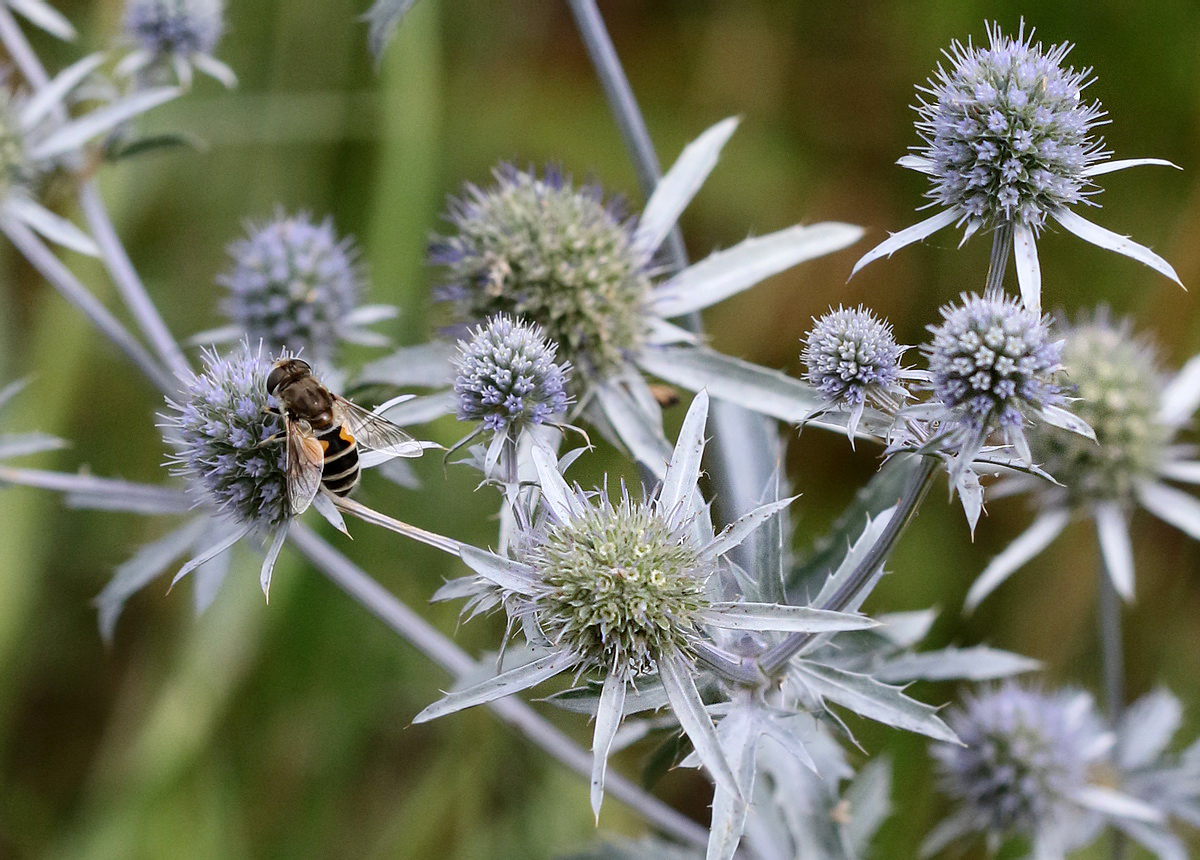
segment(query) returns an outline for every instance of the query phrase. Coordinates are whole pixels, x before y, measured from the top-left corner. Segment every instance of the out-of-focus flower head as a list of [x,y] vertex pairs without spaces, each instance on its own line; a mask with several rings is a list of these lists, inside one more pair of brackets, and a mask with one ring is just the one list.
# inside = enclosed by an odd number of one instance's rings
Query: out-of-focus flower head
[[236,85],[236,76],[229,67],[214,58],[213,54],[225,29],[224,0],[128,0],[124,18],[124,27],[127,38],[135,45],[135,49],[117,65],[118,73],[126,75],[155,73],[169,67],[184,88],[190,87],[195,67],[230,88]]
[[1095,442],[1055,426],[1038,426],[1029,434],[1032,453],[1059,485],[1026,476],[1008,476],[998,488],[1008,493],[1028,492],[1041,510],[1028,530],[988,564],[968,593],[967,608],[974,607],[1013,573],[1048,546],[1076,516],[1093,520],[1105,567],[1116,590],[1128,601],[1134,597],[1134,563],[1129,519],[1138,506],[1200,540],[1200,501],[1165,482],[1200,483],[1200,465],[1190,447],[1171,444],[1175,435],[1191,420],[1200,401],[1200,357],[1194,357],[1178,374],[1168,379],[1160,372],[1152,346],[1134,335],[1128,322],[1113,322],[1105,309],[1067,329],[1063,357],[1067,380],[1074,385],[1073,412],[1094,429]]
[[341,341],[377,346],[388,345],[388,339],[365,328],[368,324],[395,316],[396,308],[385,305],[359,305],[364,289],[358,249],[351,237],[338,237],[331,219],[315,222],[306,212],[291,216],[279,211],[271,221],[247,225],[246,236],[228,246],[233,265],[217,279],[230,293],[223,306],[233,325],[195,336],[192,340],[206,342],[248,338],[253,342],[262,341],[271,353],[302,352],[323,365],[333,360]]

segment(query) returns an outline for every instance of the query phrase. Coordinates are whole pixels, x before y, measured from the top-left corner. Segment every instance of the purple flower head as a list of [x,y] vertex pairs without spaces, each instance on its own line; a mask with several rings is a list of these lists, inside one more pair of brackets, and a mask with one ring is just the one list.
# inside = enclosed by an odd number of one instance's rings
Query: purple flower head
[[998,429],[1008,434],[1022,434],[1026,414],[1057,406],[1065,401],[1056,377],[1061,367],[1062,341],[1053,341],[1048,319],[1023,307],[1019,300],[995,292],[986,296],[963,293],[961,304],[942,307],[943,323],[928,327],[934,338],[921,348],[928,361],[932,392],[946,412],[943,421],[950,428],[960,427],[979,435]]
[[125,31],[150,55],[178,55],[186,57],[195,54],[212,54],[224,30],[223,7],[221,0],[130,0],[126,8],[124,23]]
[[364,289],[358,251],[351,238],[338,238],[330,218],[317,223],[306,213],[290,216],[280,212],[269,222],[249,226],[246,237],[232,243],[228,249],[234,263],[217,281],[231,291],[223,307],[233,321],[252,342],[261,340],[272,354],[288,349],[328,360],[340,340],[349,336],[354,324],[353,313]]
[[802,358],[807,367],[807,379],[828,401],[844,405],[860,404],[872,396],[884,393],[897,386],[901,376],[900,360],[905,348],[897,344],[891,326],[865,308],[849,309],[840,307],[819,318],[806,337]]
[[932,186],[927,196],[944,206],[962,209],[974,228],[1018,221],[1036,230],[1042,226],[1048,211],[1081,202],[1090,191],[1086,168],[1104,157],[1101,140],[1090,135],[1104,114],[1097,102],[1085,103],[1080,93],[1090,82],[1091,69],[1079,71],[1062,65],[1072,46],[1066,43],[1045,48],[1026,34],[1023,22],[1015,38],[1004,35],[997,24],[988,25],[988,46],[984,48],[955,41],[947,53],[950,69],[939,65],[935,76],[922,91],[918,127],[925,144],[920,153],[928,160]]
[[947,721],[963,742],[962,746],[939,743],[930,748],[936,767],[938,788],[956,803],[955,818],[961,830],[1003,838],[1016,835],[1033,835],[1039,828],[1053,824],[1087,783],[1091,765],[1111,744],[1096,715],[1091,697],[1075,690],[1049,694],[1009,683],[968,699],[964,708],[951,711]]
[[457,399],[457,415],[460,420],[482,421],[486,429],[498,432],[521,429],[525,424],[540,424],[565,411],[569,402],[566,390],[569,365],[555,362],[556,345],[546,339],[539,326],[518,321],[501,313],[473,331],[469,340],[459,341],[459,355],[455,361],[456,375],[454,389]]
[[240,524],[250,524],[264,534],[286,521],[290,517],[285,490],[285,446],[281,443],[260,444],[281,430],[280,419],[265,412],[268,402],[266,382],[272,363],[260,347],[252,350],[244,341],[225,357],[207,351],[204,370],[183,381],[183,391],[178,401],[168,400],[173,413],[163,416],[166,439],[173,448],[172,465],[197,490],[205,503]]

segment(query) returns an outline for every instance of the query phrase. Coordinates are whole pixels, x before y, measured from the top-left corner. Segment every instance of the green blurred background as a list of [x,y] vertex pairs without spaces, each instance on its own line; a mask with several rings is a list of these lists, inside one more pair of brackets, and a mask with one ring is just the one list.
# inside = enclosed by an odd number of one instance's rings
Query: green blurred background
[[[0,520],[0,856],[67,858],[542,858],[585,846],[595,837],[583,784],[479,709],[424,726],[407,725],[448,679],[286,549],[266,607],[257,588],[257,557],[245,550],[212,610],[195,619],[188,588],[156,583],[131,601],[111,649],[100,642],[91,601],[119,562],[170,525],[158,519],[68,510],[47,494],[7,488]],[[496,161],[554,162],[638,200],[636,181],[564,4],[539,0],[420,1],[376,73],[365,48],[364,0],[232,2],[227,36],[217,52],[242,78],[233,93],[203,79],[188,97],[155,113],[147,127],[191,131],[208,142],[205,151],[164,153],[105,169],[101,179],[123,235],[171,329],[181,337],[219,323],[213,280],[245,218],[269,216],[276,204],[334,216],[339,228],[360,236],[372,277],[371,298],[405,308],[391,332],[400,344],[426,339],[432,326],[423,246],[450,192],[464,180],[484,181]],[[601,4],[664,162],[713,121],[738,113],[744,122],[681,225],[693,256],[796,222],[843,219],[869,228],[859,247],[800,267],[708,313],[710,337],[724,351],[797,373],[798,337],[828,304],[865,302],[892,319],[903,342],[918,343],[940,304],[981,283],[989,248],[985,237],[958,251],[949,232],[845,281],[855,258],[886,233],[914,223],[924,180],[892,164],[913,142],[913,93],[953,37],[982,39],[985,18],[1014,30],[1025,7],[1013,2],[715,3],[678,2]],[[1113,115],[1105,136],[1118,157],[1159,156],[1183,165],[1185,173],[1151,167],[1109,176],[1096,220],[1164,253],[1187,284],[1200,284],[1199,5],[1193,0],[1139,4],[1044,2],[1032,23],[1047,41],[1076,41],[1075,64],[1095,66],[1100,79],[1089,90]],[[943,608],[937,643],[990,643],[1044,659],[1050,680],[1095,686],[1098,671],[1092,618],[1097,557],[1091,530],[1079,524],[965,622],[957,613],[970,580],[1030,519],[1022,501],[993,503],[973,545],[960,511],[935,492],[901,546],[869,609]],[[155,393],[7,248],[0,295],[0,378],[34,377],[0,430],[41,429],[73,440],[73,448],[39,458],[35,465],[150,481],[164,480]],[[1139,601],[1127,616],[1130,694],[1165,682],[1187,702],[1186,736],[1200,730],[1200,547],[1146,514],[1135,517]],[[1053,232],[1040,244],[1047,306],[1072,312],[1104,302],[1158,336],[1164,362],[1173,367],[1200,349],[1196,297],[1137,264]],[[484,546],[494,538],[493,502],[464,471],[428,458],[416,466],[426,487],[418,493],[367,480],[363,501],[408,520]],[[791,445],[790,468],[801,492],[799,540],[810,541],[877,467],[876,450],[849,451],[844,439],[810,430]],[[902,810],[880,833],[875,857],[908,858],[939,815],[921,739],[855,723],[866,750],[892,752]],[[462,572],[436,552],[360,526],[344,549],[406,601],[421,607],[444,578]],[[120,2],[59,2],[84,33],[78,49],[33,36],[53,69],[108,43],[119,26]],[[663,796],[702,819],[707,801],[698,777],[676,772],[658,787]],[[485,618],[456,631],[459,643],[476,653],[498,642],[498,620]],[[601,827],[637,835],[642,820],[610,799]],[[97,266],[72,259],[91,287],[111,302],[113,292]],[[914,693],[928,701],[949,701],[954,689],[922,684]],[[425,610],[446,632],[456,629],[453,607]],[[578,718],[549,715],[586,744],[589,732]],[[429,432],[445,443],[460,433],[451,421]],[[626,754],[618,765],[635,774],[639,756]]]

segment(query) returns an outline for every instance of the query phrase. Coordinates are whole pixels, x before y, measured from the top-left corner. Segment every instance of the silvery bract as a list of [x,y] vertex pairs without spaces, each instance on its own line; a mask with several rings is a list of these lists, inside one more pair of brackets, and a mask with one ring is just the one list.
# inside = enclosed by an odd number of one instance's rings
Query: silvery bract
[[35,240],[30,229],[53,242],[80,253],[99,256],[99,251],[93,239],[69,221],[45,208],[38,200],[43,179],[59,165],[78,166],[85,145],[138,115],[173,98],[178,91],[168,88],[149,89],[102,106],[73,119],[67,116],[66,105],[76,89],[93,75],[105,60],[103,54],[94,54],[77,62],[60,73],[44,87],[31,94],[13,90],[11,80],[0,88],[0,229],[20,248]]

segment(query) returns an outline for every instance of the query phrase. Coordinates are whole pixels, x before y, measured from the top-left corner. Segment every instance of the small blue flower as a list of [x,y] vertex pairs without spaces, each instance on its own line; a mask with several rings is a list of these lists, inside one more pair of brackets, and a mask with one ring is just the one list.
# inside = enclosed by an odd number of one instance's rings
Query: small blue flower
[[214,58],[213,53],[225,29],[223,0],[128,0],[124,18],[125,34],[137,48],[118,65],[118,74],[130,75],[165,63],[170,65],[185,88],[190,86],[194,66],[229,87],[236,85],[236,76],[228,67]]
[[387,340],[360,327],[396,313],[388,306],[357,306],[364,289],[358,251],[352,238],[339,238],[329,217],[317,223],[306,213],[288,216],[281,211],[270,222],[248,225],[246,238],[233,242],[228,249],[234,265],[217,280],[231,292],[223,307],[234,323],[233,327],[196,336],[196,340],[215,340],[248,337],[252,341],[262,341],[271,353],[302,351],[322,362],[332,359],[340,340],[383,346]]
[[1013,835],[1044,839],[1048,830],[1062,828],[1076,811],[1077,800],[1089,782],[1090,769],[1112,745],[1094,712],[1094,702],[1085,692],[1069,691],[1049,694],[1008,683],[967,700],[965,708],[952,710],[947,720],[962,741],[962,746],[936,742],[931,749],[937,773],[937,787],[953,801],[956,810],[928,839],[922,853],[927,857],[951,841],[970,834],[986,835],[994,848]]
[[260,443],[282,430],[278,417],[265,413],[268,402],[266,382],[272,363],[260,348],[252,350],[243,342],[227,356],[206,352],[204,371],[182,381],[183,391],[178,401],[168,401],[174,412],[163,417],[167,439],[174,449],[172,464],[209,506],[237,523],[261,534],[275,531],[291,518],[285,491],[285,445]]
[[1023,427],[1031,416],[1059,425],[1070,424],[1076,432],[1089,432],[1085,426],[1060,407],[1066,400],[1057,378],[1061,365],[1062,342],[1051,339],[1049,320],[1023,307],[1018,300],[995,293],[985,296],[963,293],[961,304],[942,307],[943,323],[928,327],[934,338],[921,348],[929,364],[929,385],[942,413],[938,416],[952,443],[961,447],[962,461],[970,461],[992,431],[1000,431],[1025,463],[1033,462]]
[[951,67],[938,66],[936,76],[920,89],[917,129],[925,143],[914,154],[900,158],[899,164],[929,176],[932,188],[926,194],[942,211],[894,235],[860,258],[853,271],[953,224],[965,225],[964,240],[983,228],[1011,228],[1018,278],[1026,307],[1040,311],[1041,278],[1035,242],[1048,216],[1074,235],[1099,246],[1128,256],[1179,282],[1173,267],[1152,251],[1079,216],[1068,207],[1091,202],[1088,198],[1101,190],[1091,179],[1099,175],[1141,164],[1175,165],[1160,159],[1110,160],[1102,140],[1091,133],[1105,115],[1098,102],[1084,102],[1081,91],[1092,81],[1090,69],[1078,70],[1062,65],[1073,46],[1069,42],[1045,48],[1022,23],[1016,38],[1004,35],[997,24],[989,24],[987,48],[954,41],[946,55]]
[[457,396],[457,416],[459,420],[482,421],[485,429],[499,433],[543,423],[565,411],[569,402],[566,390],[568,365],[554,362],[557,346],[547,340],[539,326],[518,321],[501,313],[473,331],[470,340],[459,341],[459,354],[455,361],[454,391]]
[[837,308],[814,320],[814,326],[806,336],[801,357],[807,368],[807,380],[829,403],[851,410],[847,429],[852,438],[866,405],[872,403],[890,413],[895,413],[908,395],[900,380],[909,376],[899,363],[906,348],[897,343],[891,326],[861,306],[856,309]]

